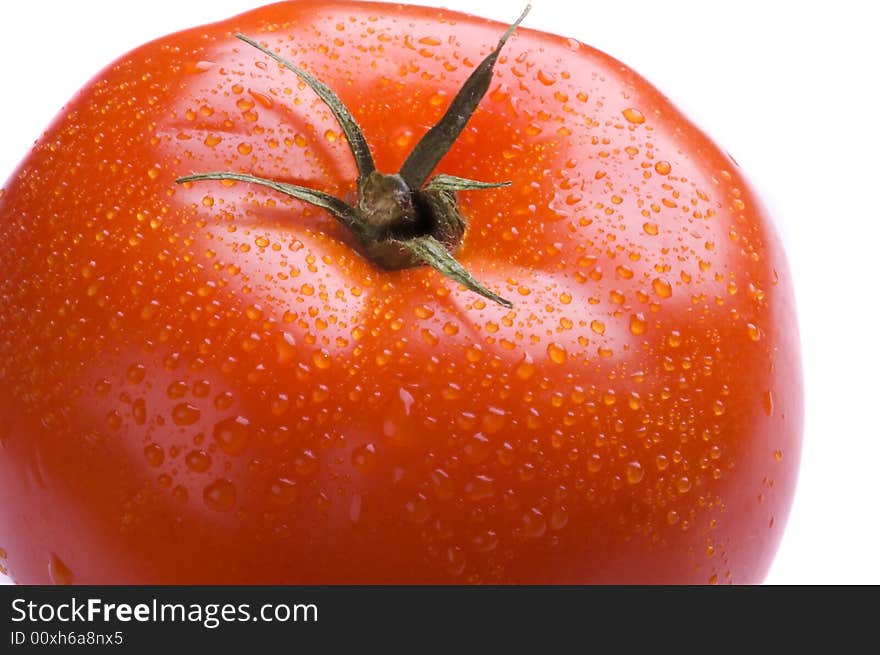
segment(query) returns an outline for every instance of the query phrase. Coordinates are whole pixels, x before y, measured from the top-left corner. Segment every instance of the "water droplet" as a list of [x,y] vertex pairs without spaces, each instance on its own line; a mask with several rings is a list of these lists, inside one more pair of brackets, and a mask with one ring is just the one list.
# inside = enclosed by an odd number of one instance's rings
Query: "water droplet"
[[631,315],[630,319],[629,328],[630,333],[637,336],[644,334],[647,328],[647,323],[643,314],[640,313]]
[[258,321],[262,319],[263,315],[263,310],[261,306],[257,304],[253,304],[248,306],[245,310],[245,316],[250,320],[254,321]]
[[489,97],[492,102],[499,103],[503,103],[509,101],[510,94],[506,90],[506,85],[502,85],[489,92]]
[[222,393],[215,397],[214,402],[215,409],[222,410],[228,409],[231,406],[233,401],[233,397],[232,393],[227,391]]
[[332,359],[330,353],[323,349],[321,349],[314,352],[312,356],[312,360],[316,368],[324,370],[329,369],[332,364]]
[[214,427],[213,436],[223,452],[229,455],[239,455],[244,451],[248,444],[250,437],[250,423],[245,417],[237,416],[218,422]]
[[555,84],[556,80],[556,76],[553,74],[539,69],[537,73],[537,78],[543,85],[548,86]]
[[445,555],[446,563],[446,570],[451,576],[456,577],[460,576],[464,571],[466,567],[466,557],[463,549],[458,546],[451,546],[447,548]]
[[276,446],[281,446],[287,443],[290,438],[290,430],[288,426],[281,425],[283,426],[278,426],[271,431],[269,435],[270,442]]
[[763,398],[763,407],[765,414],[769,417],[773,415],[774,411],[774,402],[772,392],[768,390],[764,393]]
[[494,496],[494,481],[491,477],[483,475],[479,475],[465,483],[464,490],[466,497],[473,502],[477,502],[490,499]]
[[595,333],[599,335],[603,335],[605,333],[606,327],[604,323],[597,320],[592,320],[590,326],[591,330]]
[[617,266],[615,270],[617,276],[622,279],[631,279],[634,275],[634,271],[629,266],[621,264],[622,265]]
[[105,420],[109,428],[114,431],[120,429],[122,422],[122,418],[117,410],[112,410],[105,415]]
[[195,62],[189,61],[184,65],[184,71],[188,74],[197,74],[205,72],[214,67],[214,62],[200,61]]
[[402,403],[404,407],[404,412],[406,416],[409,416],[415,400],[412,394],[405,388],[401,387],[398,391],[398,396]]
[[226,479],[221,478],[216,480],[204,488],[203,497],[205,504],[210,508],[217,511],[225,512],[231,510],[235,504],[236,498],[236,489],[233,483]]
[[645,122],[645,116],[638,110],[634,108],[626,108],[622,113],[625,119],[629,122],[633,124],[641,124]]
[[153,300],[147,304],[142,307],[140,313],[140,317],[144,320],[151,320],[155,317],[158,312],[160,305],[157,301]]
[[482,433],[477,433],[468,440],[463,449],[464,455],[468,463],[473,464],[477,464],[481,463],[487,459],[491,453],[490,441]]
[[516,376],[521,380],[528,380],[534,375],[536,368],[533,361],[530,356],[526,354],[518,364],[515,370]]
[[671,171],[671,164],[667,161],[658,161],[654,167],[655,171],[660,175],[668,175]]
[[164,461],[165,456],[164,449],[158,444],[153,443],[145,447],[144,451],[144,455],[149,465],[155,467],[161,466]]
[[521,481],[526,482],[533,480],[536,474],[536,469],[534,463],[527,461],[521,464],[517,469],[518,476]]
[[133,364],[128,368],[126,376],[129,383],[133,385],[136,385],[143,381],[146,374],[146,367],[142,364]]
[[493,551],[497,546],[499,541],[496,531],[489,529],[479,531],[473,535],[471,542],[472,546],[475,551],[484,553]]
[[55,585],[63,586],[72,585],[74,578],[73,573],[58,556],[54,554],[50,554],[48,565],[48,571],[51,582]]
[[170,383],[166,390],[166,394],[171,398],[175,399],[183,397],[187,393],[188,389],[186,382],[182,381],[177,381]]
[[747,332],[750,339],[755,342],[759,341],[761,337],[761,332],[759,328],[755,325],[751,323],[747,323]]
[[185,456],[185,462],[187,467],[194,472],[201,473],[207,471],[211,465],[211,458],[209,454],[202,450],[192,450]]
[[211,388],[210,382],[206,380],[197,380],[193,385],[193,395],[198,398],[202,398],[207,396],[210,392]]
[[484,431],[490,435],[499,433],[505,426],[507,422],[507,412],[502,409],[494,407],[489,407],[487,412],[482,417],[481,424]]
[[367,474],[373,471],[377,464],[378,458],[376,452],[375,444],[369,443],[360,446],[353,451],[351,458],[352,465],[362,474]]
[[668,281],[662,278],[655,278],[652,283],[652,287],[657,296],[664,299],[672,296],[672,286]]
[[273,504],[279,507],[286,507],[294,503],[298,497],[298,488],[295,481],[284,477],[279,477],[271,483],[269,488],[270,498]]
[[550,515],[550,530],[557,531],[564,529],[568,523],[569,517],[567,509],[563,506],[559,506],[554,508]]
[[175,424],[181,426],[187,426],[195,423],[201,418],[201,412],[197,407],[189,403],[181,403],[172,408],[172,419]]
[[535,539],[542,537],[546,533],[547,527],[547,522],[541,511],[537,508],[533,507],[524,514],[521,521],[524,535],[528,538]]
[[295,456],[293,460],[294,470],[297,476],[304,478],[311,477],[317,473],[319,466],[319,461],[316,455],[310,450],[303,450]]
[[132,405],[132,417],[137,425],[145,425],[147,418],[147,413],[145,400],[142,398],[137,398]]
[[294,337],[286,331],[282,331],[277,334],[275,339],[276,353],[278,363],[283,365],[289,363],[294,357],[296,353],[296,343]]
[[692,485],[690,480],[687,476],[683,476],[678,479],[676,483],[676,487],[679,493],[683,494],[689,492]]
[[468,361],[472,363],[476,363],[482,360],[483,356],[482,350],[477,346],[469,346],[465,352],[465,356]]
[[405,511],[410,522],[417,525],[424,524],[430,516],[430,510],[427,498],[423,494],[419,494],[405,504]]
[[96,382],[94,386],[94,391],[98,397],[106,397],[109,392],[111,388],[111,384],[109,380],[101,379]]
[[559,365],[565,364],[567,360],[567,352],[565,348],[554,342],[548,345],[547,349],[547,353],[551,361]]
[[783,452],[780,450],[776,450],[774,453],[774,457],[776,461],[782,461],[783,457]]
[[431,480],[435,496],[439,500],[443,501],[450,500],[454,494],[454,485],[448,473],[442,469],[438,468],[431,472]]
[[270,410],[274,416],[282,416],[288,411],[290,403],[289,397],[283,393],[277,393],[270,403]]
[[640,462],[632,461],[627,464],[626,471],[626,478],[628,483],[633,485],[641,482],[644,476],[644,471]]
[[261,104],[265,109],[270,109],[274,108],[274,100],[270,97],[262,93],[249,89],[248,93]]
[[678,523],[680,518],[678,512],[674,510],[667,511],[666,520],[669,525],[674,525]]
[[496,456],[498,461],[502,466],[509,467],[514,463],[515,457],[515,449],[509,442],[503,442],[500,447],[496,451]]

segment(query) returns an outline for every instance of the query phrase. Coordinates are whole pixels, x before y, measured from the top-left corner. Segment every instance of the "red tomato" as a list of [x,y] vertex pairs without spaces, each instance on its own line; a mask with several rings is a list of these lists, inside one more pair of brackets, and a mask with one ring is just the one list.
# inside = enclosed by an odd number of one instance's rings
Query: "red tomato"
[[[498,23],[433,9],[361,3],[300,1],[272,5],[221,23],[169,36],[139,48],[107,68],[69,104],[9,181],[0,199],[0,563],[21,583],[755,583],[763,578],[777,546],[794,491],[802,428],[802,385],[792,287],[783,253],[766,214],[736,164],[640,76],[603,53],[568,39],[519,28],[502,49],[485,96],[435,173],[513,185],[457,194],[468,227],[455,256],[474,278],[512,303],[511,309],[475,294],[426,266],[389,271],[363,255],[364,244],[328,212],[253,183],[205,180],[176,184],[178,177],[225,170],[316,189],[355,205],[359,172],[340,124],[308,84],[233,33],[242,32],[316,76],[337,93],[359,124],[379,171],[394,174],[506,29]],[[423,223],[393,233],[404,240],[433,228]]]

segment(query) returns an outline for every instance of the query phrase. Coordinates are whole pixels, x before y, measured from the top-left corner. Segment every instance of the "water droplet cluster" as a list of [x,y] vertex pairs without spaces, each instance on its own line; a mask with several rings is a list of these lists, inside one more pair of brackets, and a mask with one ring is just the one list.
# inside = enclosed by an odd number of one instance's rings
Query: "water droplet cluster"
[[[734,164],[718,153],[695,159],[688,142],[704,143],[656,92],[631,85],[634,74],[578,42],[547,39],[539,50],[514,37],[500,58],[488,96],[443,164],[443,172],[469,178],[514,181],[511,188],[460,196],[470,226],[460,258],[478,279],[515,301],[512,311],[487,303],[427,270],[380,272],[357,255],[344,231],[325,213],[267,191],[232,182],[174,185],[175,176],[210,170],[239,170],[351,197],[356,173],[338,124],[304,84],[243,44],[193,34],[152,49],[147,73],[137,53],[111,66],[44,137],[1,197],[0,381],[32,428],[30,487],[70,488],[135,551],[168,537],[185,549],[235,539],[274,553],[254,577],[310,580],[301,563],[359,580],[353,559],[372,565],[378,577],[403,576],[394,558],[403,557],[418,579],[488,582],[528,581],[530,562],[552,579],[574,560],[577,580],[595,579],[589,562],[616,562],[625,550],[680,548],[682,566],[702,581],[735,581],[736,563],[726,549],[734,524],[728,499],[731,480],[767,497],[792,461],[784,416],[789,392],[772,387],[770,369],[789,354],[773,327],[780,303],[768,232]],[[438,119],[465,77],[498,36],[485,25],[379,15],[366,4],[344,18],[318,14],[241,25],[330,84],[359,119],[381,169],[395,170],[428,124]],[[758,475],[745,472],[752,439],[767,439]],[[60,584],[77,580],[54,554],[48,572]],[[0,453],[17,436],[0,431]]]

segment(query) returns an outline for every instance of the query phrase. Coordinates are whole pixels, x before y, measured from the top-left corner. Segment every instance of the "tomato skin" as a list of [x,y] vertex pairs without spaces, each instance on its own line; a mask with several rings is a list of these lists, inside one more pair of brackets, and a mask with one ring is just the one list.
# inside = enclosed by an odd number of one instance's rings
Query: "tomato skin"
[[784,256],[765,211],[735,164],[646,81],[608,56],[572,41],[523,29],[511,39],[497,65],[490,93],[438,170],[467,178],[514,181],[512,188],[460,195],[470,225],[460,259],[480,280],[515,301],[513,311],[487,303],[424,269],[382,272],[354,254],[351,238],[325,213],[242,184],[174,184],[181,174],[236,169],[351,197],[357,172],[336,123],[310,91],[231,33],[253,34],[315,73],[340,95],[362,126],[381,170],[394,171],[505,28],[495,23],[431,9],[339,2],[293,2],[272,6],[146,45],[107,68],[70,103],[8,183],[0,201],[0,534],[6,569],[21,583],[681,582],[760,582],[781,536],[795,486],[802,428],[802,388],[793,295]]

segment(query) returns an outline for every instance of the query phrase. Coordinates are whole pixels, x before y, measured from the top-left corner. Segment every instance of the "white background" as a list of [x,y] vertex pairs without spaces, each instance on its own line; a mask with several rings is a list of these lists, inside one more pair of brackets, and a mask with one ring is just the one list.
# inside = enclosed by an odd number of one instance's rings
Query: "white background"
[[[796,282],[806,376],[806,435],[800,480],[794,509],[767,583],[880,583],[878,480],[880,476],[880,380],[880,322],[877,311],[880,253],[880,130],[877,126],[880,53],[871,3],[855,0],[798,3],[745,0],[721,3],[690,0],[599,2],[592,0],[535,0],[526,26],[577,38],[618,58],[650,79],[737,159],[763,197],[783,235]],[[153,0],[146,2],[31,0],[0,3],[0,181],[5,180],[58,110],[82,84],[111,61],[142,42],[185,28],[222,19],[262,4],[259,0]],[[508,22],[521,12],[520,3],[507,0],[417,0],[412,3],[440,5]]]

